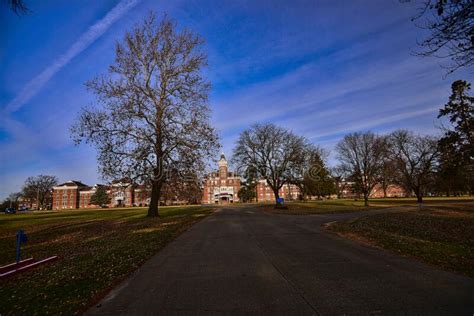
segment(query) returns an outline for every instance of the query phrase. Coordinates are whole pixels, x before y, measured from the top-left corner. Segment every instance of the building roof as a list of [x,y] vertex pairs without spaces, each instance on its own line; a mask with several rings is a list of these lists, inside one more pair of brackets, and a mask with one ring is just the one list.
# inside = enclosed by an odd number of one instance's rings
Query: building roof
[[70,180],[62,184],[56,185],[59,186],[69,186],[71,187],[75,186],[80,187],[88,187],[87,185],[79,181],[75,180]]

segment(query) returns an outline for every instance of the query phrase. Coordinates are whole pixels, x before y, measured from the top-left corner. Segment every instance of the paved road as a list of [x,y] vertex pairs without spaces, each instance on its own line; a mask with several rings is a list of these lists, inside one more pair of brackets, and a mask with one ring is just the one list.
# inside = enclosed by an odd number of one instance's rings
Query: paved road
[[343,214],[312,216],[269,215],[251,207],[224,208],[195,225],[155,256],[118,288],[108,295],[97,307],[93,307],[88,313],[93,314],[159,315],[166,314],[242,314],[309,314],[336,315],[366,314],[385,315],[435,315],[439,314],[474,315],[474,279],[448,273],[409,259],[349,241],[321,230],[322,223],[361,215],[355,214]]

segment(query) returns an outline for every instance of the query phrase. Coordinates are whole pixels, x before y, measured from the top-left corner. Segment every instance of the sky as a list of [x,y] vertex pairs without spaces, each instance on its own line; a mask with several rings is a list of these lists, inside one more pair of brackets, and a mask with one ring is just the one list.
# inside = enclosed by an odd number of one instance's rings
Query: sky
[[102,182],[97,170],[96,152],[92,146],[73,144],[69,130],[81,108],[95,103],[94,96],[85,89],[84,82],[107,71],[107,67],[113,63],[115,43],[123,40],[124,34],[153,10],[160,16],[165,12],[177,22],[179,29],[187,28],[204,38],[209,65],[205,72],[212,85],[210,96],[211,122],[219,133],[223,151],[229,156],[240,132],[256,122],[274,123],[306,137],[329,152],[329,165],[336,164],[334,146],[347,133],[370,130],[377,133],[388,133],[401,127],[422,134],[440,134],[440,122],[437,118],[438,109],[446,103],[452,82],[461,79],[472,81],[473,73],[464,69],[446,77],[442,66],[446,61],[414,56],[418,41],[423,39],[427,32],[416,27],[411,20],[420,1],[402,2],[398,0],[322,1],[239,1],[79,0],[23,0],[31,12],[20,17],[7,8],[6,1],[0,3],[0,157],[0,200],[19,190],[27,177],[42,174],[56,175],[61,183],[71,179],[91,184]]

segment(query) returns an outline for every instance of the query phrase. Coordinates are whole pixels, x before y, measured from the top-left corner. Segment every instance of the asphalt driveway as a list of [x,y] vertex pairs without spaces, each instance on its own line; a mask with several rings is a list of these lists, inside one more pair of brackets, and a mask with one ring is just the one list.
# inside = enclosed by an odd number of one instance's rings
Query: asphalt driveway
[[269,215],[254,207],[223,208],[192,227],[144,265],[126,281],[90,310],[89,314],[155,315],[170,314],[308,314],[336,315],[366,314],[385,315],[436,315],[441,314],[474,315],[474,279],[443,271],[416,261],[340,238],[321,229],[321,225],[331,221],[359,216],[359,213],[309,216]]

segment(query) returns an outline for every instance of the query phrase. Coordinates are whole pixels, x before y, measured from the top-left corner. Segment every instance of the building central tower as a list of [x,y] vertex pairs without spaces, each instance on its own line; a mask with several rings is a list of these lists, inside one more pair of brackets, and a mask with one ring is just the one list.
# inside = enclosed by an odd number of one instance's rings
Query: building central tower
[[227,180],[228,174],[228,163],[225,157],[224,153],[222,153],[220,159],[218,163],[219,169],[219,177],[221,181],[223,181]]

